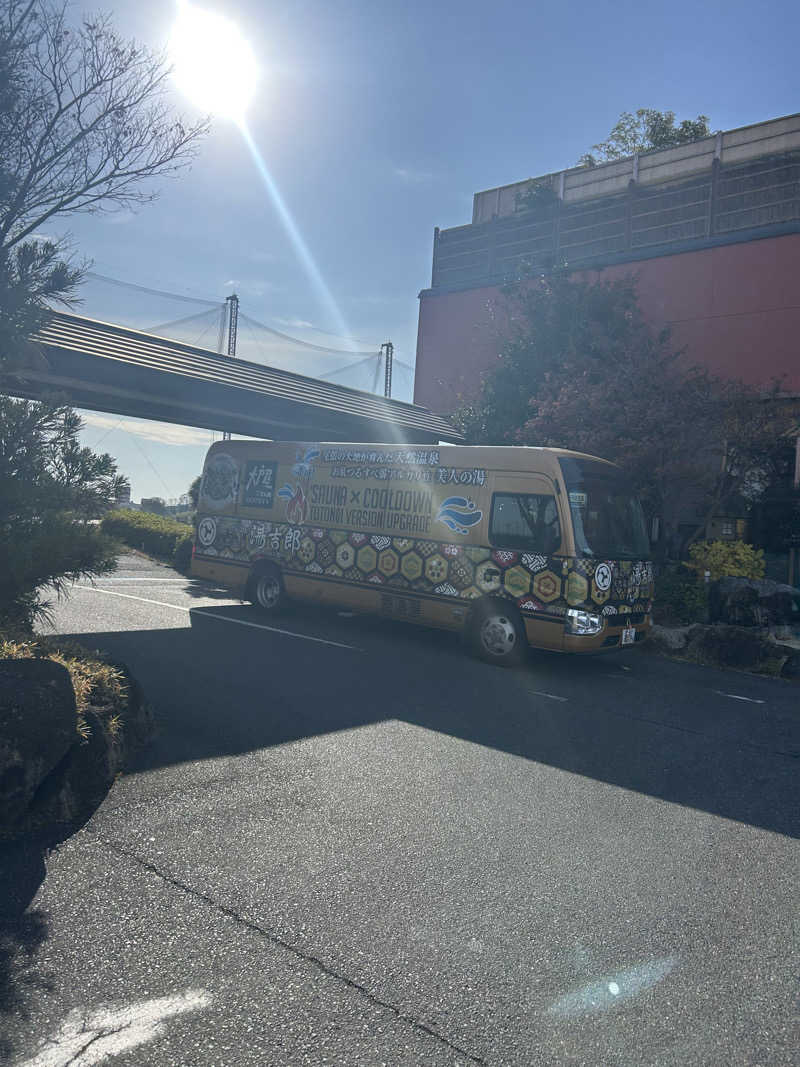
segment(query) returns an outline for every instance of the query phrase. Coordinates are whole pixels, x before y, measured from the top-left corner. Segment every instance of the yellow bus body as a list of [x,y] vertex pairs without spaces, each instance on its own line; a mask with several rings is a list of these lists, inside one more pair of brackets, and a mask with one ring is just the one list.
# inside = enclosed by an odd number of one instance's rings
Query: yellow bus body
[[[504,598],[516,604],[531,647],[559,651],[586,652],[619,647],[625,630],[628,642],[642,638],[650,625],[653,573],[649,559],[590,559],[577,551],[570,501],[560,461],[567,457],[618,470],[601,459],[559,449],[514,447],[297,443],[241,440],[215,442],[206,457],[198,508],[192,574],[246,596],[253,576],[266,561],[279,567],[286,592],[293,599],[322,603],[451,630],[462,630],[476,604],[487,598]],[[558,543],[505,548],[493,530],[498,503],[517,496],[547,497],[550,515],[557,515],[548,529]],[[593,634],[575,634],[564,624],[571,609],[601,617],[603,629]]]

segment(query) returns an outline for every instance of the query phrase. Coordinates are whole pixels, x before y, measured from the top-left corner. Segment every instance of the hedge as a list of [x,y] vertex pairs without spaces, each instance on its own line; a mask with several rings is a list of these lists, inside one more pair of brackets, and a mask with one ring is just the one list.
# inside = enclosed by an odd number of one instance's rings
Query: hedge
[[101,527],[104,533],[121,541],[125,544],[169,563],[181,572],[187,572],[190,567],[193,538],[193,529],[184,523],[150,513],[127,510],[116,510],[103,517]]

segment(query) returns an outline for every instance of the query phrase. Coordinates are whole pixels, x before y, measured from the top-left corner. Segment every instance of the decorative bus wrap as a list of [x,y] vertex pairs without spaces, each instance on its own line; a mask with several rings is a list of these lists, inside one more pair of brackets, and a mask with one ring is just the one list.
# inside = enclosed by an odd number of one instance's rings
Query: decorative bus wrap
[[[653,576],[635,499],[621,487],[621,472],[603,461],[559,450],[491,447],[282,443],[239,441],[214,444],[206,461],[200,492],[193,573],[242,589],[266,562],[279,570],[288,593],[456,629],[465,625],[479,602],[513,602],[530,644],[567,651],[621,644],[620,627],[628,633],[628,644],[649,621]],[[595,619],[595,633],[569,632],[576,613]]]

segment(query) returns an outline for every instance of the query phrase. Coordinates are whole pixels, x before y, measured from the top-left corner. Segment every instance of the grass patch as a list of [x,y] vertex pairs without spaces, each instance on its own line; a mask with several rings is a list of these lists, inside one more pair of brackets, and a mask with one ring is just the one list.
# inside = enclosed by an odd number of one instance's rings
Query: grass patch
[[85,648],[76,642],[47,637],[26,637],[0,633],[0,659],[49,659],[63,666],[69,673],[75,694],[77,713],[76,730],[81,737],[86,738],[90,735],[89,712],[98,715],[111,739],[116,738],[122,729],[131,701],[131,685],[123,669],[108,662],[102,653]]

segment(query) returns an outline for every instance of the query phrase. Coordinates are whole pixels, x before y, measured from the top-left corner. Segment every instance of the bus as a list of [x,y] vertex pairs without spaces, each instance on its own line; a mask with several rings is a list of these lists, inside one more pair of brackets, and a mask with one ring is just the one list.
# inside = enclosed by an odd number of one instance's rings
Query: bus
[[279,612],[287,599],[324,604],[464,633],[475,653],[493,664],[517,663],[526,648],[578,653],[627,648],[645,637],[651,623],[653,572],[642,508],[620,468],[598,457],[555,448],[440,445],[279,442],[256,440],[214,442],[206,457],[199,496],[191,574],[222,585],[268,613]]

